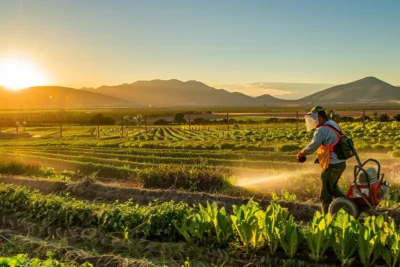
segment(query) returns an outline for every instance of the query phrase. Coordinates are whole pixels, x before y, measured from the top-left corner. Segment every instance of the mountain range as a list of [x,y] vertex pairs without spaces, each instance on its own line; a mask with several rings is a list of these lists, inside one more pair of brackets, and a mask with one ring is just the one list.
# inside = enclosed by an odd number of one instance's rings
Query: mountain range
[[131,107],[135,106],[168,107],[179,106],[218,107],[244,107],[295,106],[319,104],[384,103],[400,103],[400,87],[396,87],[374,77],[367,77],[350,83],[334,86],[297,100],[283,100],[267,94],[256,97],[252,97],[238,92],[229,92],[223,89],[217,89],[197,81],[191,81],[183,82],[175,79],[167,80],[138,81],[133,83],[114,86],[102,86],[98,88],[84,88],[78,89],[54,86],[47,86],[33,87],[18,91],[11,91],[0,88],[0,109],[19,109],[23,108],[32,109],[47,109],[60,108],[64,109],[102,107]]

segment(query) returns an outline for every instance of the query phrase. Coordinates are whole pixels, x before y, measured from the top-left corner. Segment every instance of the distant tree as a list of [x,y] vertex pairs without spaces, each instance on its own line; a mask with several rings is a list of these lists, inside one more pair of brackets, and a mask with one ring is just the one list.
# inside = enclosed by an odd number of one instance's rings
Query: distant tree
[[351,116],[342,116],[341,119],[342,122],[354,122],[354,118]]
[[388,122],[390,120],[390,116],[389,118],[388,114],[381,114],[379,118],[379,121],[382,122]]
[[[363,120],[363,116],[361,116],[356,118],[353,120],[356,122],[362,122]],[[366,116],[368,115],[364,116],[364,120],[366,121],[371,120],[370,116]]]
[[206,120],[202,117],[198,117],[193,120],[193,124],[203,124],[205,121]]
[[394,116],[393,119],[396,121],[400,122],[400,114],[398,114]]
[[98,123],[102,125],[114,125],[115,123],[115,119],[111,117],[105,117],[104,114],[100,113],[95,115],[91,118],[90,117],[89,123],[93,125],[97,125]]
[[154,125],[169,125],[170,123],[170,122],[164,119],[160,119],[156,121],[155,120]]
[[174,119],[173,119],[175,123],[176,123],[180,124],[178,125],[186,123],[186,120],[184,118],[185,115],[182,113],[177,113],[174,115]]
[[279,121],[279,119],[277,118],[268,118],[264,120],[264,123],[278,123]]

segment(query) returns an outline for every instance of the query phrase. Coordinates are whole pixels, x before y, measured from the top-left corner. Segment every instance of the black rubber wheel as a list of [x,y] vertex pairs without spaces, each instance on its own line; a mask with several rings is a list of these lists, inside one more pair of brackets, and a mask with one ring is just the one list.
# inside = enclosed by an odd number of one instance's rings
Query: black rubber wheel
[[340,211],[338,210],[344,209],[344,210],[355,218],[359,218],[358,217],[360,213],[359,209],[355,202],[348,198],[344,197],[340,197],[333,200],[329,207],[329,212],[333,215]]

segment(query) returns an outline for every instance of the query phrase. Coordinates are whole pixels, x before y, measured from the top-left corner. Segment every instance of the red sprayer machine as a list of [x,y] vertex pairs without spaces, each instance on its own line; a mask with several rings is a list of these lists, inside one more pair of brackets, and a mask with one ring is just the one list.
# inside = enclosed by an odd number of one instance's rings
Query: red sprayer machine
[[[340,209],[343,209],[356,218],[359,216],[360,212],[372,209],[377,214],[379,214],[376,208],[382,200],[386,199],[389,195],[389,183],[384,180],[384,174],[381,174],[381,166],[379,161],[371,158],[362,163],[353,145],[352,146],[358,164],[354,167],[354,175],[353,182],[346,196],[334,199],[329,208],[329,212],[333,214],[337,213]],[[372,167],[365,168],[368,164]]]

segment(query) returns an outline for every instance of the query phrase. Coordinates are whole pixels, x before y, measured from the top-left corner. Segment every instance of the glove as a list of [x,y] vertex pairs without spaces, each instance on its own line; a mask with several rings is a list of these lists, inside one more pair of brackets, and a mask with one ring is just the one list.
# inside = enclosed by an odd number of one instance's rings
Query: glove
[[306,153],[303,151],[302,151],[298,153],[296,157],[297,161],[302,163],[306,161]]
[[301,151],[297,154],[296,158],[298,161],[301,157],[305,157],[307,154],[303,151]]

